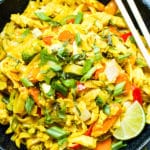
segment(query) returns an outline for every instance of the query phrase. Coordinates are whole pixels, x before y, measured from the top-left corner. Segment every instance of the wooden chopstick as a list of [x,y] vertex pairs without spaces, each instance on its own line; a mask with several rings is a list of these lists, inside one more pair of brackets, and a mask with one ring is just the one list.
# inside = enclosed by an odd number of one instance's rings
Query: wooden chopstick
[[150,47],[150,35],[148,30],[141,16],[141,14],[140,14],[138,9],[137,8],[136,4],[135,4],[134,0],[127,0],[129,6],[138,24],[140,28],[140,29],[142,32],[144,36],[146,41],[147,41],[148,46]]
[[[131,17],[129,15],[127,10],[126,9],[126,8],[123,3],[122,0],[115,0],[117,5],[118,5],[118,7],[120,10],[123,16],[124,17],[127,24],[131,31],[133,36],[134,36],[135,42],[136,40],[137,45],[141,51],[141,52],[145,59],[150,69],[150,53],[149,55],[148,51],[145,46],[135,26],[133,22],[132,21]],[[131,3],[131,0],[130,1]]]

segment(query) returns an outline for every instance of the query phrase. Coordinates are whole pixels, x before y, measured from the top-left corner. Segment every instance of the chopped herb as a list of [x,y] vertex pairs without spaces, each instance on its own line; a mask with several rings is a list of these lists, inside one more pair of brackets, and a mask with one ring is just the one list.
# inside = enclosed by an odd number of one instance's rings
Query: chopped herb
[[84,53],[80,53],[82,54],[77,54],[73,55],[71,59],[74,61],[84,60],[86,56],[86,54]]
[[100,107],[103,105],[103,101],[98,95],[95,100],[96,101],[96,105],[100,106]]
[[123,54],[118,56],[119,61],[120,60],[123,60],[131,56],[133,54],[129,53],[126,53],[128,54]]
[[21,80],[22,84],[26,87],[30,87],[34,86],[32,82],[31,81],[30,82],[28,78],[24,77],[25,78],[21,78]]
[[146,67],[147,65],[144,59],[140,58],[137,58],[136,60],[136,64],[140,67]]
[[28,114],[30,114],[34,105],[34,99],[33,101],[32,97],[29,96],[26,101],[25,104],[25,109]]
[[112,35],[108,34],[107,37],[107,42],[109,46],[112,46]]
[[75,36],[75,40],[77,45],[79,46],[81,44],[82,40],[79,33],[78,32]]
[[45,48],[41,50],[40,55],[40,59],[41,61],[40,65],[44,65],[45,64],[49,61],[59,62],[58,61],[58,60],[56,56],[52,54],[49,54],[47,50],[47,48],[46,50]]
[[26,29],[25,29],[23,33],[21,35],[22,38],[24,38],[30,33],[30,29],[28,28]]
[[59,140],[58,141],[58,145],[61,146],[65,143],[66,143],[68,139],[67,138],[63,138]]
[[131,42],[131,43],[136,44],[135,40],[133,36],[130,36],[129,39]]
[[64,106],[62,107],[58,110],[58,118],[63,119],[67,118],[66,117],[66,107]]
[[120,82],[122,83],[117,84],[114,89],[113,96],[117,96],[123,93],[124,85],[125,87],[125,82]]
[[52,116],[51,117],[50,113],[48,109],[46,109],[44,115],[45,115],[44,119],[46,120],[44,120],[46,124],[52,124],[54,122]]

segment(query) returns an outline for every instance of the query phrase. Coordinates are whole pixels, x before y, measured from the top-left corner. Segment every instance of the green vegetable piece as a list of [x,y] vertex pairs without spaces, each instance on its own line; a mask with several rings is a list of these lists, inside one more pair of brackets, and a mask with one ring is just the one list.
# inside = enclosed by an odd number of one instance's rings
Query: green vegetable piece
[[84,74],[88,72],[91,68],[93,64],[94,60],[93,62],[93,59],[89,59],[85,60],[85,64],[84,62],[82,73]]
[[106,115],[108,115],[110,114],[110,107],[107,103],[105,106],[104,104],[103,111]]
[[46,130],[46,133],[55,139],[59,139],[58,140],[63,138],[67,136],[68,134],[68,133],[59,127],[55,126],[52,127]]
[[136,64],[140,67],[146,67],[147,65],[145,60],[141,58],[137,58],[136,60]]
[[57,81],[55,81],[52,85],[52,86],[55,90],[59,92],[65,96],[67,96],[68,92],[68,89],[64,86],[63,85],[58,79]]
[[75,36],[75,40],[77,45],[79,46],[81,44],[82,40],[79,33],[78,32]]
[[24,38],[30,33],[30,29],[28,28],[26,29],[25,29],[23,33],[21,35],[22,38]]
[[74,15],[70,15],[66,17],[61,21],[63,25],[67,23],[68,20],[75,19],[76,16]]
[[61,146],[65,143],[66,143],[68,139],[67,138],[63,138],[59,140],[58,141],[58,145]]
[[26,101],[25,104],[25,109],[28,115],[29,114],[30,114],[34,105],[34,99],[33,101],[32,97],[29,96]]
[[113,149],[111,150],[120,150],[122,148],[127,146],[127,144],[124,144],[123,141],[119,141],[115,143],[113,143],[111,148]]
[[77,54],[73,55],[71,59],[74,61],[83,60],[85,59],[86,55],[85,53],[80,53],[82,54]]
[[103,99],[102,101],[101,97],[97,96],[95,100],[96,104],[97,105],[101,107],[103,104]]
[[82,74],[83,67],[79,65],[73,64],[68,64],[63,68],[65,69],[63,69],[65,73],[68,73],[77,75],[81,76]]
[[80,24],[82,22],[83,18],[83,13],[82,12],[78,12],[78,13],[75,18],[75,22],[73,23],[77,24]]
[[53,61],[49,61],[48,64],[49,64],[51,69],[56,72],[63,70],[62,69],[61,65],[60,65],[57,63]]
[[22,58],[25,63],[29,63],[36,54],[36,52],[35,52],[31,50],[30,49],[30,53],[28,50],[24,50],[22,53]]
[[28,78],[24,77],[25,78],[21,78],[21,80],[22,84],[26,87],[30,87],[34,86],[32,82],[31,81],[30,82]]
[[121,94],[122,94],[125,84],[125,82],[120,82],[122,83],[117,84],[114,89],[113,96],[117,96]]
[[74,88],[76,85],[76,80],[72,79],[65,79],[67,80],[62,80],[62,82],[66,87],[70,88]]
[[119,60],[123,60],[131,56],[131,53],[126,53],[128,54],[119,55],[118,58]]
[[95,66],[89,70],[83,77],[82,75],[81,81],[83,81],[83,82],[91,78],[93,74],[97,69],[97,67]]
[[59,62],[58,61],[58,60],[55,55],[51,54],[48,53],[47,48],[46,50],[45,48],[41,50],[40,55],[40,61],[41,59],[40,65],[44,65],[45,64],[49,61]]
[[58,117],[61,119],[65,119],[66,117],[66,107],[64,106],[58,110]]
[[42,12],[35,12],[35,14],[40,20],[48,22],[51,21],[51,18],[44,13]]

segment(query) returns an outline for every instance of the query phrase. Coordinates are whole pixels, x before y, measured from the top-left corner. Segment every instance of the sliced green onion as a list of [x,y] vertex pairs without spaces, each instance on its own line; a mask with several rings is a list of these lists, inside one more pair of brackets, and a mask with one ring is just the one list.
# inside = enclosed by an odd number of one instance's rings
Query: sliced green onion
[[78,12],[78,13],[75,17],[75,24],[80,24],[82,22],[83,18],[83,13],[82,12]]
[[117,142],[112,144],[112,150],[120,150],[122,148],[127,146],[127,144],[124,144],[123,141],[119,141]]
[[61,70],[62,70],[61,64],[60,66],[58,63],[57,63],[53,61],[49,61],[48,63],[50,66],[50,67],[53,71],[57,72]]
[[28,78],[24,77],[25,78],[21,78],[21,80],[22,84],[26,87],[30,87],[34,86],[32,82],[31,81],[30,82]]
[[63,84],[67,87],[70,88],[74,88],[76,85],[76,80],[72,79],[65,79],[67,80],[62,80]]
[[68,91],[68,89],[64,86],[63,85],[59,80],[57,81],[55,81],[52,85],[52,86],[55,90],[59,92],[65,96],[67,95]]
[[51,136],[55,139],[61,139],[67,136],[69,134],[67,132],[60,128],[56,126],[54,126],[46,130],[46,133]]
[[34,105],[34,99],[33,101],[32,97],[29,96],[26,101],[25,104],[25,109],[28,114],[30,114]]
[[122,83],[117,84],[114,89],[113,96],[117,96],[121,94],[122,94],[125,84],[125,82],[120,82]]
[[94,59],[89,59],[85,60],[85,64],[84,62],[82,73],[84,74],[88,72],[92,67],[94,61],[92,60]]
[[83,80],[83,82],[91,78],[93,74],[97,69],[97,67],[95,66],[89,70],[81,79],[82,82]]
[[42,12],[35,12],[35,14],[40,20],[48,22],[51,21],[51,18],[44,13]]

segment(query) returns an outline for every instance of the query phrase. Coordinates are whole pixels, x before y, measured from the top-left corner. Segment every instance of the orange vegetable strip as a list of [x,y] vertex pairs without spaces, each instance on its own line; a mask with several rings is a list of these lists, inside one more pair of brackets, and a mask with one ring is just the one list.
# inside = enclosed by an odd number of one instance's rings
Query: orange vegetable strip
[[111,146],[112,142],[111,138],[109,138],[105,140],[98,143],[95,150],[111,150]]
[[46,36],[42,38],[43,42],[47,45],[51,45],[52,41],[51,43],[52,36]]
[[58,38],[59,40],[63,42],[68,41],[70,41],[70,43],[74,43],[73,42],[75,38],[75,35],[70,32],[71,31],[65,30],[62,32],[61,32]]
[[119,109],[118,110],[115,115],[112,116],[107,118],[103,123],[102,125],[97,122],[95,123],[92,129],[92,135],[96,136],[96,137],[101,135],[107,133],[113,125],[114,125],[121,113],[122,112],[120,104],[114,104],[114,106],[112,106],[117,108],[115,109]]
[[39,105],[39,96],[40,92],[37,88],[33,87],[35,88],[29,88],[29,93],[32,97],[36,104]]
[[127,74],[123,73],[121,74],[120,74],[117,78],[115,82],[117,84],[125,81],[126,83],[124,89],[124,93],[125,95],[129,94],[130,90],[131,92],[132,87],[131,83],[128,78]]

